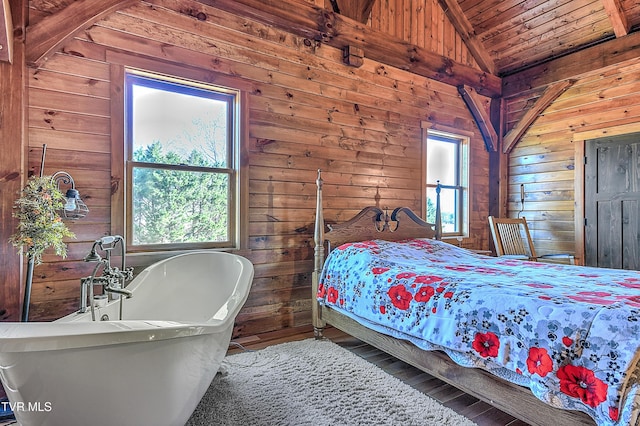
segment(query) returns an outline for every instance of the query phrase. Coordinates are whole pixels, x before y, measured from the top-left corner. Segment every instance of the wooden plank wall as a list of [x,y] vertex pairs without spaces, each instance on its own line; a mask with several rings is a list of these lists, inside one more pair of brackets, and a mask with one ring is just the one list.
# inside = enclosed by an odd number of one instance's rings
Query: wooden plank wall
[[323,168],[325,217],[329,221],[344,221],[365,206],[374,204],[376,193],[381,197],[380,206],[404,205],[421,212],[421,166],[422,144],[421,122],[429,121],[437,125],[471,132],[472,183],[471,200],[472,238],[464,243],[470,247],[488,249],[488,156],[482,139],[456,88],[368,60],[359,69],[342,64],[342,51],[288,34],[195,2],[171,0],[154,0],[152,4],[144,2],[109,16],[64,47],[39,69],[29,71],[29,130],[30,167],[37,170],[42,143],[48,143],[46,171],[69,170],[92,212],[85,220],[70,224],[78,238],[69,244],[69,257],[65,261],[50,255],[35,269],[32,320],[51,320],[77,309],[79,278],[90,273],[91,266],[80,261],[94,239],[109,233],[110,185],[110,79],[108,57],[128,55],[202,67],[213,81],[235,82],[248,91],[249,210],[249,251],[242,252],[256,265],[255,279],[249,299],[238,318],[236,334],[245,335],[310,323],[310,278],[313,265],[313,233],[316,169]]
[[[509,216],[515,217],[520,209],[520,184],[524,182],[526,195],[524,214],[530,224],[536,250],[543,254],[551,252],[581,252],[580,247],[576,247],[576,234],[582,230],[577,229],[575,207],[582,205],[583,193],[575,193],[575,182],[583,178],[575,174],[583,158],[575,158],[576,144],[584,143],[575,134],[602,129],[606,135],[606,129],[640,121],[640,61],[636,61],[580,77],[575,84],[551,104],[526,132],[509,156],[509,175],[508,204]],[[508,131],[541,93],[542,88],[521,93],[505,100],[506,123]]]
[[369,23],[372,28],[389,34],[402,39],[410,43],[429,50],[440,55],[450,58],[462,64],[477,67],[477,63],[467,49],[462,39],[446,16],[438,0],[376,0],[373,6]]

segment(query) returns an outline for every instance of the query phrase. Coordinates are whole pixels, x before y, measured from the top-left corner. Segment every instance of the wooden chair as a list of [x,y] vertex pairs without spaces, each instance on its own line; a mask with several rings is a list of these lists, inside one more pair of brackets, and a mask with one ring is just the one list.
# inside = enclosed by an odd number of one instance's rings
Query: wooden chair
[[566,263],[575,264],[574,256],[570,254],[555,254],[537,255],[533,243],[525,218],[497,218],[489,216],[490,229],[495,247],[497,256],[505,256],[510,258],[534,261],[545,261],[557,263]]

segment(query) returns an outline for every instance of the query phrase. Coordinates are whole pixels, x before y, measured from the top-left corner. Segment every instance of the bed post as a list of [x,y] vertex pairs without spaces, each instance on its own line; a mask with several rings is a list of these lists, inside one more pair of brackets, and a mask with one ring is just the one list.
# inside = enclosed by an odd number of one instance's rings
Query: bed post
[[316,339],[321,339],[326,322],[322,319],[321,312],[321,307],[317,300],[317,295],[320,276],[323,266],[325,253],[324,246],[324,225],[322,199],[322,186],[323,182],[321,176],[321,171],[319,168],[316,182],[317,186],[317,196],[315,220],[314,237],[315,248],[314,249],[314,269],[312,275],[312,322],[314,329],[314,335]]
[[441,240],[442,236],[442,231],[441,210],[440,201],[441,185],[439,180],[437,180],[436,193],[436,209],[435,216],[436,214],[435,223],[435,240]]

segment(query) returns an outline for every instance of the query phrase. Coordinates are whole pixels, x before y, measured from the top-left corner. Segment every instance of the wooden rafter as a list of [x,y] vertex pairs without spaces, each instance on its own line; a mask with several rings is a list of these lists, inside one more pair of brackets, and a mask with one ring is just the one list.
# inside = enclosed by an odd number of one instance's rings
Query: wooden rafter
[[339,13],[342,15],[352,19],[361,23],[365,23],[368,21],[373,5],[376,0],[333,0],[337,5],[339,9]]
[[492,124],[490,117],[490,99],[481,97],[472,87],[462,85],[458,86],[458,90],[464,101],[471,113],[483,137],[487,151],[497,151],[498,141],[498,136]]
[[330,5],[331,5],[332,10],[337,13],[340,13],[340,9],[337,0],[328,0]]
[[32,27],[27,27],[27,52],[26,59],[28,65],[39,66],[69,40],[79,32],[87,28],[99,20],[115,11],[137,3],[137,0],[77,0],[55,14],[46,17]]
[[491,74],[495,74],[495,63],[476,35],[473,27],[466,17],[457,0],[438,0],[447,17],[461,37],[463,41],[482,70]]
[[500,97],[502,88],[501,79],[494,75],[460,63],[385,33],[373,29],[365,25],[356,23],[351,19],[304,2],[287,4],[288,0],[198,0],[202,3],[219,9],[255,20],[312,40],[317,40],[342,50],[344,46],[353,46],[362,48],[367,58],[445,83],[456,86],[463,84],[473,87],[479,94],[492,97]]
[[619,0],[602,0],[602,3],[607,14],[614,31],[616,37],[623,37],[629,33],[629,24],[626,16],[622,8]]
[[[502,88],[501,79],[494,75],[457,62],[400,39],[370,28],[322,8],[306,3],[290,3],[286,0],[199,0],[204,4],[291,32],[296,35],[325,43],[342,50],[346,46],[352,46],[363,49],[367,57],[373,60],[449,84],[456,86],[463,84],[473,87],[480,94],[492,97],[500,97]],[[27,64],[38,66],[76,34],[112,12],[133,5],[138,0],[77,0],[62,10],[44,19],[27,31]]]
[[0,12],[0,24],[2,28],[0,32],[0,61],[12,62],[13,58],[13,26],[10,7],[9,0],[2,0]]
[[549,85],[542,95],[538,98],[534,105],[530,108],[518,122],[505,136],[503,140],[503,153],[509,153],[515,146],[521,137],[544,110],[556,99],[576,82],[574,80],[565,80]]

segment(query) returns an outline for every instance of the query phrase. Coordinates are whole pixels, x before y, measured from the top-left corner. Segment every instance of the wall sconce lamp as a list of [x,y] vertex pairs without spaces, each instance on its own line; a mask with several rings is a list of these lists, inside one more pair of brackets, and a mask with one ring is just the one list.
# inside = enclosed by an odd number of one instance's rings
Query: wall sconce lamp
[[[88,214],[89,210],[86,204],[81,199],[78,191],[75,187],[75,181],[69,173],[65,171],[58,171],[52,175],[51,179],[57,186],[60,191],[61,189],[61,184],[69,186],[65,193],[65,198],[66,200],[61,213],[62,218],[72,220],[84,218]],[[47,144],[43,144],[43,148],[40,171],[40,178],[43,174]]]
[[69,173],[62,171],[58,171],[52,175],[52,179],[57,185],[59,190],[61,184],[70,185],[65,194],[66,201],[62,210],[61,216],[66,219],[80,219],[86,216],[89,210],[85,203],[81,200],[79,192],[75,187],[75,182]]

